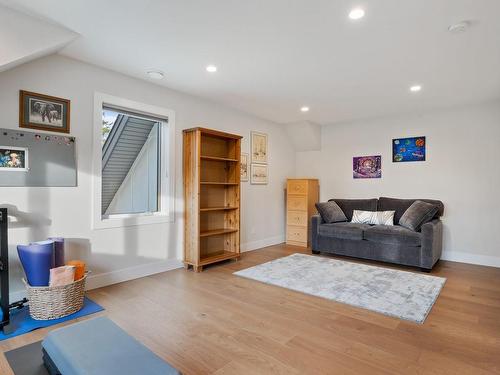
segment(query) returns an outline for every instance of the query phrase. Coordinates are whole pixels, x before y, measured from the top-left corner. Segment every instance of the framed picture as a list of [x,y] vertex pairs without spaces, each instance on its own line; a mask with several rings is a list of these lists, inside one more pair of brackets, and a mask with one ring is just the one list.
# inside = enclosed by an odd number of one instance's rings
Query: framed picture
[[251,163],[267,164],[268,158],[268,153],[267,134],[256,132],[251,132]]
[[392,154],[393,162],[403,162],[422,161],[426,161],[426,139],[425,135],[420,137],[416,137],[393,139],[392,144]]
[[249,156],[248,153],[241,153],[240,172],[240,181],[245,182],[249,181],[248,161]]
[[20,106],[19,111],[20,127],[41,130],[65,133],[70,133],[70,100],[55,97],[26,91],[20,90]]
[[268,166],[263,164],[251,164],[251,184],[267,184],[268,182]]
[[0,146],[0,171],[28,171],[28,148],[21,147],[5,146]]
[[353,157],[353,178],[356,179],[377,178],[381,178],[381,155],[375,156],[365,156]]

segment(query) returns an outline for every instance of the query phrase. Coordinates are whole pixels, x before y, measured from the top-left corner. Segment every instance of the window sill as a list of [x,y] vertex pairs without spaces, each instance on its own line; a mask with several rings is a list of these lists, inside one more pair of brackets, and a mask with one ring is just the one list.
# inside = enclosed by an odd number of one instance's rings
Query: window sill
[[163,213],[145,213],[143,214],[134,214],[114,215],[108,218],[102,218],[99,220],[94,220],[93,230],[94,229],[120,228],[123,227],[145,225],[164,223],[173,223],[173,216]]

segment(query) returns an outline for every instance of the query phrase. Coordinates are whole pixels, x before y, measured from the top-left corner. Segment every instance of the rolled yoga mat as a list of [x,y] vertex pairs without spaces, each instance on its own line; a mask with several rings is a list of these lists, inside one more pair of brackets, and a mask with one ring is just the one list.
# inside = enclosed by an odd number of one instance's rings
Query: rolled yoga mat
[[18,245],[17,248],[19,257],[27,278],[29,285],[34,286],[49,286],[50,269],[55,267],[54,246],[54,241],[48,240],[50,241],[43,241],[32,243],[28,245]]
[[55,267],[65,266],[65,242],[64,238],[60,237],[51,237],[47,239],[50,240],[54,241],[55,261]]

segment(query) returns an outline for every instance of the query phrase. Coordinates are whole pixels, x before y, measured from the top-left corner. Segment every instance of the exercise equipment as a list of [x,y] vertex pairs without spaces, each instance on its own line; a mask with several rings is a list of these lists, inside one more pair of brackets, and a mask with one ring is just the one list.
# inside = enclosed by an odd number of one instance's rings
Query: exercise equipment
[[28,245],[18,245],[17,249],[20,260],[25,272],[27,279],[29,285],[34,287],[39,286],[48,286],[50,277],[50,269],[55,267],[54,245],[54,241],[50,240],[42,241],[32,243]]

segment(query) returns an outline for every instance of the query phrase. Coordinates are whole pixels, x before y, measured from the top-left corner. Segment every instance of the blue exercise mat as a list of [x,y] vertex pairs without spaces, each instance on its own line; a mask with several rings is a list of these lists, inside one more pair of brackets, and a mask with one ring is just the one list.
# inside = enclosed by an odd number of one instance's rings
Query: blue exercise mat
[[[10,324],[13,325],[13,332],[7,335],[0,331],[0,341],[4,340],[27,333],[40,328],[43,328],[58,324],[63,322],[105,310],[102,306],[85,297],[83,308],[79,311],[66,317],[52,320],[33,320],[29,314],[29,306],[26,306],[21,309],[15,309],[11,310],[10,320]],[[2,315],[0,311],[0,319]]]

